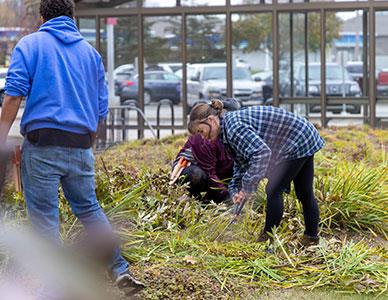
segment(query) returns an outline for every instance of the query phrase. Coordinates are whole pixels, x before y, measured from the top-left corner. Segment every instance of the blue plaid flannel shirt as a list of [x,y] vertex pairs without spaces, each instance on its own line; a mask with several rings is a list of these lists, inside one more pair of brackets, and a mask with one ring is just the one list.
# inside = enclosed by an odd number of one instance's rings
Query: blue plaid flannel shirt
[[310,156],[321,149],[324,145],[324,140],[320,137],[319,133],[313,125],[304,118],[298,116],[285,110],[269,106],[255,106],[227,113],[221,120],[221,137],[223,142],[231,153],[234,159],[233,177],[229,185],[229,191],[231,196],[242,190],[248,193],[252,193],[256,191],[258,184],[266,175],[268,168],[272,168],[281,162],[286,160],[290,160]]

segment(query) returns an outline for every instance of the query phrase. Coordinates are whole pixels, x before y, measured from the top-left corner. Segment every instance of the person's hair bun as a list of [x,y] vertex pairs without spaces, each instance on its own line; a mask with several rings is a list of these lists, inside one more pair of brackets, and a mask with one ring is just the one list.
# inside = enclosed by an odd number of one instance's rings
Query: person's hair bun
[[221,100],[216,99],[212,99],[211,102],[211,107],[216,110],[221,111],[223,110],[224,106]]

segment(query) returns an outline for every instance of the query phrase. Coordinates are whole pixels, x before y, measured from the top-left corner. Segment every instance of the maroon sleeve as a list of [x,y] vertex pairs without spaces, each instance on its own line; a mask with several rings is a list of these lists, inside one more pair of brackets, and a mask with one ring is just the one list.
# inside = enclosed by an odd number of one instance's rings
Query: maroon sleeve
[[203,139],[201,135],[196,135],[192,137],[191,146],[193,155],[200,168],[205,172],[206,172],[209,178],[209,182],[211,187],[222,190],[227,190],[226,186],[221,182],[216,173],[217,155],[219,151],[217,143],[207,140]]
[[177,155],[173,163],[173,166],[175,166],[175,165],[178,161],[182,153],[186,150],[191,148],[192,142],[192,137],[190,137],[186,142]]

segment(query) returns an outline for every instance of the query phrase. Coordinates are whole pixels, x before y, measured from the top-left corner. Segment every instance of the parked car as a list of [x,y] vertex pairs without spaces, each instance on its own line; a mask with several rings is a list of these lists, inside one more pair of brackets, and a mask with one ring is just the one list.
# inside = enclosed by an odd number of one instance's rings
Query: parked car
[[[361,91],[359,85],[352,80],[347,70],[341,66],[335,63],[326,63],[326,95],[329,96],[343,97],[344,96],[357,98],[361,96]],[[321,94],[321,81],[320,77],[321,71],[321,67],[320,63],[310,63],[308,70],[309,77],[308,84],[308,96],[312,96],[319,97]],[[294,92],[295,96],[305,96],[305,68],[304,64],[298,64],[295,69],[294,76]],[[359,113],[361,109],[361,105],[353,104],[346,104],[346,111],[353,113]],[[343,108],[341,104],[337,105],[327,105],[327,110],[334,112],[341,112]],[[320,112],[320,105],[311,104],[310,107],[310,112]],[[290,83],[289,79],[285,87],[285,90],[281,93],[288,95],[290,94]]]
[[[145,64],[144,69],[146,71],[164,71],[173,73],[180,69],[181,69],[182,65],[181,63],[157,63],[153,64]],[[118,66],[114,71],[113,73],[114,79],[118,74],[127,73],[132,73],[136,72],[135,68],[133,64],[126,64]]]
[[388,69],[383,69],[378,73],[377,80],[377,96],[388,96]]
[[272,72],[270,71],[264,71],[266,72],[261,72],[253,74],[252,77],[255,82],[259,82],[263,83],[262,88],[262,96],[265,101],[268,99],[272,98],[272,85],[273,79]]
[[123,83],[127,82],[131,77],[134,73],[135,72],[123,72],[121,73],[117,73],[114,78],[115,91],[115,95],[118,96],[120,96],[122,87],[123,87]]
[[[209,63],[205,64],[191,64],[188,68],[188,80],[187,84],[188,100],[188,105],[190,109],[198,102],[208,101],[213,98],[225,98],[227,94],[226,63]],[[252,78],[250,72],[247,68],[236,66],[233,70],[233,96],[241,102],[253,100],[259,103],[262,99],[262,89],[263,83],[255,82]]]
[[5,89],[4,91],[5,86],[5,82],[8,69],[6,68],[0,68],[0,106],[2,106],[3,101],[5,93]]
[[[144,74],[144,102],[146,106],[152,102],[160,101],[162,99],[170,99],[174,104],[178,104],[180,102],[181,88],[181,81],[179,77],[172,73],[163,71],[145,71]],[[120,94],[120,102],[122,103],[127,100],[132,99],[138,99],[138,74],[133,74],[130,78],[122,83]]]
[[[187,76],[188,80],[193,76],[196,70],[196,67],[192,66],[191,64],[187,64]],[[183,75],[183,71],[182,68],[179,69],[174,72],[175,76],[176,75],[180,78],[182,79]]]
[[162,67],[164,71],[172,72],[173,73],[181,69],[182,67],[182,63],[159,63],[158,65]]
[[114,78],[118,75],[116,74],[125,73],[133,73],[135,72],[134,65],[132,64],[125,64],[117,67],[113,72],[113,78]]
[[[264,71],[266,72],[261,72],[253,74],[252,77],[256,82],[263,82],[262,91],[263,98],[265,103],[269,103],[273,96],[273,75],[272,71]],[[283,86],[285,85],[286,75],[287,75],[285,70],[279,70],[279,88],[280,90],[284,90]]]
[[345,66],[345,67],[349,74],[352,79],[358,83],[361,90],[362,92],[363,86],[363,69],[364,65],[362,61],[351,61],[353,62],[348,62]]

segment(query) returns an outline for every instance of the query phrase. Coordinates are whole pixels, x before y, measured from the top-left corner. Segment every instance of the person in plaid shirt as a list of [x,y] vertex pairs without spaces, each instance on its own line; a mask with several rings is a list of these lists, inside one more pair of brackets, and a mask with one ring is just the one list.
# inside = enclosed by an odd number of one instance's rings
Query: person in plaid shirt
[[302,243],[307,245],[318,243],[319,208],[313,193],[314,159],[314,154],[324,146],[324,142],[315,127],[305,119],[283,109],[267,106],[248,107],[240,110],[222,114],[223,109],[222,102],[214,99],[211,104],[199,104],[194,107],[190,115],[189,130],[192,134],[199,133],[207,139],[214,140],[220,137],[222,141],[230,152],[234,160],[233,177],[229,185],[229,192],[236,204],[248,198],[256,191],[258,184],[263,178],[268,177],[268,182],[266,187],[267,201],[267,207],[265,227],[258,240],[265,241],[269,239],[271,230],[280,224],[284,208],[282,194],[289,190],[290,184],[293,180],[297,197],[301,202],[303,207],[305,226],[305,231]]

